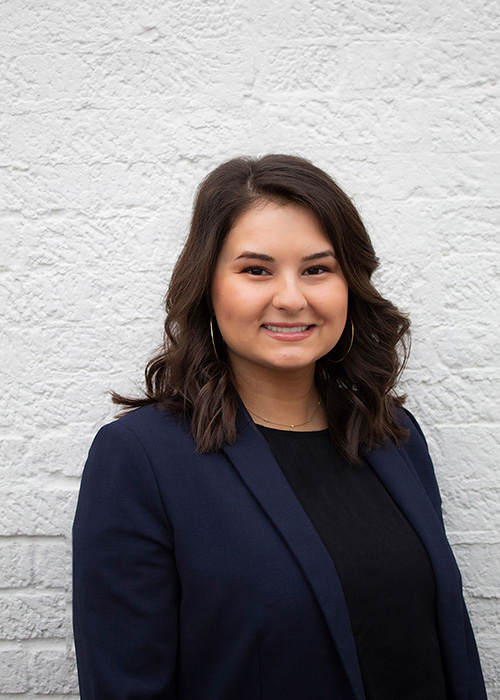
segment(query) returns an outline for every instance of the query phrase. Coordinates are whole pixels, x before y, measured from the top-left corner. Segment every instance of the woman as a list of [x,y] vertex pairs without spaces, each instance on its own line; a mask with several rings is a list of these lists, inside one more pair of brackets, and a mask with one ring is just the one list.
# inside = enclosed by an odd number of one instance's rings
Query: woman
[[82,700],[327,700],[478,700],[486,697],[476,647],[462,597],[460,576],[445,536],[436,481],[423,434],[394,391],[401,365],[397,350],[407,339],[409,321],[370,283],[378,262],[364,227],[351,201],[325,173],[301,158],[270,155],[258,160],[239,158],[222,165],[209,175],[198,191],[189,237],[174,271],[167,297],[164,347],[146,368],[146,397],[141,399],[113,398],[131,411],[101,430],[93,443],[83,477],[74,530],[74,620]]

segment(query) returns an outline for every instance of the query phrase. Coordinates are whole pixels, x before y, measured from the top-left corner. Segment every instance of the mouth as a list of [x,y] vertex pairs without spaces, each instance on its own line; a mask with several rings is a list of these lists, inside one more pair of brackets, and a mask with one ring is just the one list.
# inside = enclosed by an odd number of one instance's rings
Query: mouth
[[305,333],[314,326],[312,325],[296,325],[292,326],[284,325],[279,325],[263,324],[263,328],[274,333]]

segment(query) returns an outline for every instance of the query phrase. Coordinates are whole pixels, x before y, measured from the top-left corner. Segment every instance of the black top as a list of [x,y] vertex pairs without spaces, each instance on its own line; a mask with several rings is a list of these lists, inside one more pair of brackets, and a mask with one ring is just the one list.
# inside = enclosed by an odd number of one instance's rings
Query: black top
[[349,465],[332,444],[328,431],[300,432],[284,431],[259,426],[285,476],[332,558],[341,583],[350,617],[367,700],[447,700],[437,631],[435,582],[433,570],[426,551],[417,535],[374,472],[366,462],[358,466]]

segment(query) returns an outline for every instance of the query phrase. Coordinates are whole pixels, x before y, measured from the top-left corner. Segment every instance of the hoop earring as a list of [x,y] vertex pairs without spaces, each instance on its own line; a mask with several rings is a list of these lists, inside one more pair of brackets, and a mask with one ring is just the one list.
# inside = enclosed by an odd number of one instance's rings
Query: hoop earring
[[214,338],[213,325],[213,316],[211,316],[210,319],[210,328],[211,340],[214,353],[216,358],[219,363],[220,359],[217,352]]
[[343,357],[337,360],[334,360],[328,357],[326,359],[333,363],[340,363],[346,358],[350,351],[353,345],[354,337],[354,325],[351,317],[350,322],[351,320],[351,338],[349,346],[346,352]]

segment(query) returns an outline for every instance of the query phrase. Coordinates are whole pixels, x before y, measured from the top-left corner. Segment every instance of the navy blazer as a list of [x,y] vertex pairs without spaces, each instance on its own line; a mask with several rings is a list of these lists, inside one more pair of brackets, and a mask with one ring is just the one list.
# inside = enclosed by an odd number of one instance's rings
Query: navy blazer
[[[74,527],[74,629],[82,700],[364,700],[364,693],[351,626],[341,586],[331,558],[258,430],[243,409],[239,413],[237,442],[216,454],[198,454],[186,421],[151,406],[134,411],[101,429],[92,445],[84,472]],[[409,441],[398,447],[388,441],[365,457],[422,540],[434,568],[437,591],[438,625],[449,700],[482,700],[486,697],[476,646],[462,596],[460,575],[444,531],[439,493],[425,439],[411,414],[401,412],[402,420],[410,431]]]

